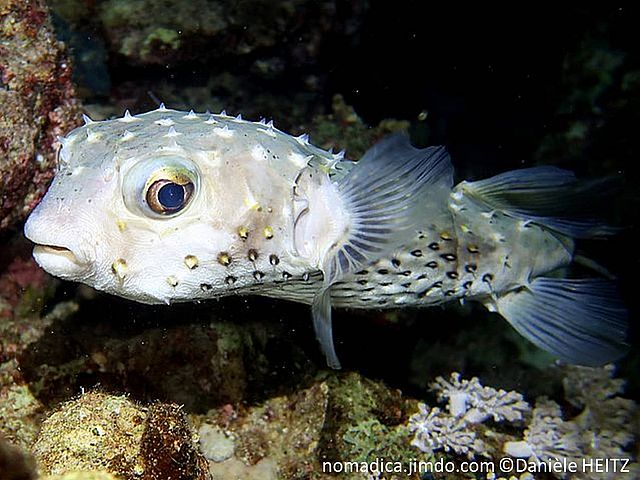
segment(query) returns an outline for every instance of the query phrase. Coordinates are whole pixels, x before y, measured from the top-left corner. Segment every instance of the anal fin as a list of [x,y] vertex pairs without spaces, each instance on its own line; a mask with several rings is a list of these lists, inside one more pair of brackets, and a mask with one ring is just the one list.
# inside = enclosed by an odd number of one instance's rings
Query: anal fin
[[497,310],[517,331],[536,345],[568,363],[597,366],[616,360],[624,354],[627,346],[625,342],[627,331],[627,312],[613,283],[603,279],[562,279],[537,277],[527,286],[496,298]]

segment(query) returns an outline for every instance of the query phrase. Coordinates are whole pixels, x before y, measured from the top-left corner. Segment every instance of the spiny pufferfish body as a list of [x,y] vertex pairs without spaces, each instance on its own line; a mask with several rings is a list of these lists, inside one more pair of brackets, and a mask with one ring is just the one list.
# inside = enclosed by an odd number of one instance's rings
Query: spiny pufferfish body
[[[506,318],[522,335],[566,361],[596,365],[618,357],[624,344],[626,312],[609,281],[595,278],[563,279],[552,274],[573,260],[573,238],[600,236],[611,232],[603,223],[583,217],[578,207],[598,188],[598,183],[578,181],[570,172],[547,166],[508,172],[486,180],[453,184],[453,169],[444,147],[414,148],[403,134],[391,136],[374,146],[356,163],[311,145],[306,136],[293,137],[276,129],[272,123],[246,121],[238,117],[175,111],[162,106],[154,111],[100,122],[89,121],[62,139],[58,172],[45,197],[29,218],[24,233],[35,243],[34,256],[43,269],[62,278],[82,282],[103,291],[145,303],[171,303],[239,294],[255,294],[311,304],[315,329],[330,366],[340,366],[332,342],[331,307],[374,308],[432,305],[454,300],[477,300]],[[562,211],[576,212],[577,218],[563,216]]]

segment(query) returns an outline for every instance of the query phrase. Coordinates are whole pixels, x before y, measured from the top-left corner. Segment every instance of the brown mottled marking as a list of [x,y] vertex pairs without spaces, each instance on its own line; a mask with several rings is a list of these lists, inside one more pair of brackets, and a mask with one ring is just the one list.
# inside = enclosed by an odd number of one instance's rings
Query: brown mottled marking
[[249,231],[247,227],[243,226],[242,226],[240,227],[239,227],[237,232],[239,236],[242,240],[246,240],[247,239],[249,235]]
[[480,253],[479,252],[479,248],[477,245],[473,244],[469,244],[467,247],[468,252],[474,254]]
[[220,252],[217,257],[217,261],[222,265],[226,267],[230,265],[232,260],[231,259],[230,255],[226,252]]
[[112,263],[111,268],[112,272],[120,279],[124,278],[127,272],[127,261],[121,258],[118,258],[117,260]]
[[184,262],[187,267],[192,270],[198,267],[199,262],[198,261],[197,257],[193,255],[189,255],[185,256]]

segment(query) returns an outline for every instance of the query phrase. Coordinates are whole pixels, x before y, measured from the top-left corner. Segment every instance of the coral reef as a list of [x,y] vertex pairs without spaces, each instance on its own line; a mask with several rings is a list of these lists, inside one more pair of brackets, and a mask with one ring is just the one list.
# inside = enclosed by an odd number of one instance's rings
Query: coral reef
[[0,230],[4,230],[25,218],[42,196],[52,176],[55,163],[56,137],[69,131],[78,124],[79,110],[71,80],[71,65],[62,43],[56,40],[49,20],[47,6],[43,0],[9,0],[0,4],[0,80],[4,88],[0,88],[0,169]]
[[409,418],[408,428],[415,434],[411,444],[426,453],[432,454],[435,450],[442,449],[473,458],[478,454],[488,453],[485,443],[476,433],[474,425],[480,424],[491,418],[496,422],[516,422],[523,419],[523,415],[530,411],[530,407],[521,394],[482,386],[476,377],[469,380],[460,380],[460,374],[453,372],[448,381],[439,376],[431,385],[431,389],[435,391],[439,401],[448,400],[447,414],[437,407],[430,408],[424,404],[419,404],[419,412]]
[[344,149],[349,158],[357,159],[361,157],[368,148],[386,135],[395,132],[409,130],[409,121],[390,119],[381,121],[378,126],[372,128],[366,125],[351,106],[347,105],[342,95],[336,94],[332,100],[332,113],[325,115],[319,115],[314,118],[309,130],[313,143],[325,149],[333,148]]
[[[538,399],[532,413],[532,418],[521,440],[509,441],[504,444],[504,452],[512,456],[537,461],[559,460],[580,462],[585,458],[603,458],[633,461],[633,455],[627,449],[635,441],[640,423],[637,405],[631,400],[619,396],[622,392],[624,381],[612,377],[614,368],[610,365],[601,369],[575,366],[566,368],[565,387],[565,399],[580,411],[569,419],[565,419],[560,404],[545,398]],[[611,469],[606,472],[584,472],[584,478],[602,479],[617,478],[620,473]],[[638,463],[633,463],[631,467],[635,475],[640,474],[640,469]]]
[[[336,15],[337,6],[334,1],[311,2],[304,0],[291,0],[268,6],[259,1],[231,2],[216,2],[205,0],[171,3],[172,15],[167,15],[168,3],[145,0],[129,0],[125,2],[113,0],[99,4],[98,17],[113,49],[133,63],[142,64],[157,64],[181,62],[189,60],[207,61],[246,56],[276,47],[294,43],[303,47],[291,49],[298,62],[308,62],[313,60],[324,36],[342,27]],[[265,70],[279,67],[265,64],[269,59],[263,59],[255,67]],[[355,2],[353,9],[358,9],[363,2]]]
[[[414,435],[411,444],[429,455],[440,449],[470,458],[480,456],[497,460],[505,454],[527,460],[532,465],[551,461],[572,462],[582,466],[582,459],[603,458],[629,461],[628,470],[636,475],[640,472],[638,463],[634,463],[634,456],[628,449],[636,439],[640,419],[637,405],[631,400],[619,397],[624,382],[613,377],[613,368],[609,366],[601,368],[563,366],[565,393],[565,400],[581,410],[567,420],[560,404],[545,397],[538,397],[532,410],[520,393],[504,391],[482,386],[477,378],[462,381],[458,373],[453,373],[448,381],[440,376],[430,385],[439,401],[448,400],[446,411],[420,403],[418,412],[409,418],[408,428]],[[596,479],[618,478],[621,473],[612,469],[606,471],[580,469],[581,476],[575,478]],[[565,478],[568,472],[561,470],[549,472],[559,478]],[[523,428],[522,438],[515,430]]]

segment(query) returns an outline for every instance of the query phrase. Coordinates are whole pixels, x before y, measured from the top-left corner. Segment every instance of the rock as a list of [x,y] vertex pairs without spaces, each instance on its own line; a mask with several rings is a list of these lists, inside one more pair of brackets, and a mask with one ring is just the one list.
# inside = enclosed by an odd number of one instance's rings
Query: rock
[[43,195],[53,174],[56,156],[56,137],[69,131],[78,124],[79,108],[71,81],[71,66],[63,44],[55,39],[46,5],[43,0],[6,0],[0,6],[0,84],[0,179],[0,232],[23,220]]
[[64,475],[63,479],[80,478],[95,478],[91,476],[70,477],[70,472],[103,472],[99,474],[145,480],[166,479],[203,480],[208,478],[206,462],[198,450],[194,434],[181,407],[174,404],[156,403],[149,407],[144,407],[124,397],[97,392],[88,392],[76,399],[66,403],[44,420],[33,450],[42,473],[50,475]]

